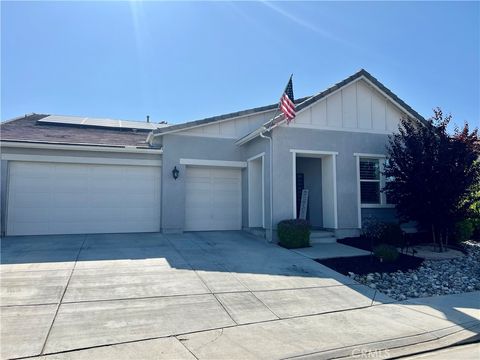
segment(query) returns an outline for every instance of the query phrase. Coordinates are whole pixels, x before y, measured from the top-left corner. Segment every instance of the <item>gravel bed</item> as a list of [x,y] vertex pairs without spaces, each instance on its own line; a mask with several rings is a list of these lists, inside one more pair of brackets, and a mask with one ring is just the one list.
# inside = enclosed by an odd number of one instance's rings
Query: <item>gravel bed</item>
[[405,272],[399,271],[392,273],[371,273],[366,275],[348,274],[356,281],[374,288],[396,300],[404,300],[410,298],[435,296],[439,295],[456,294],[480,290],[480,243],[468,241],[463,244],[467,250],[467,255],[460,258],[441,260],[425,260],[419,268],[415,270],[410,270]]

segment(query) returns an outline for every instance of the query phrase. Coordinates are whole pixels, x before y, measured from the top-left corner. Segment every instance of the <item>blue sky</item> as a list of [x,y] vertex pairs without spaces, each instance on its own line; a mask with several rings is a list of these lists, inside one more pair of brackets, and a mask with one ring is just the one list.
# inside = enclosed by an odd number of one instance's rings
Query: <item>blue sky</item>
[[361,68],[365,68],[421,114],[430,117],[432,107],[440,106],[460,123],[466,120],[478,127],[480,115],[480,2],[273,2],[230,2],[6,2],[2,1],[1,9],[1,119],[5,120],[29,112],[104,117],[143,121],[148,113],[153,121],[182,122],[276,102],[281,94],[290,74],[294,72],[294,89],[296,97],[314,94],[350,75]]

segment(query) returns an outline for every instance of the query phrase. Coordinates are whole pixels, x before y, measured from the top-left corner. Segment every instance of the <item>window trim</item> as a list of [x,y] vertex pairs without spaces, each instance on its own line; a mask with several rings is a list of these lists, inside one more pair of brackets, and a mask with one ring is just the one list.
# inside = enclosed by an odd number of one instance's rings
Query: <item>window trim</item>
[[357,196],[358,218],[358,228],[362,229],[361,228],[361,209],[364,208],[387,209],[395,208],[395,204],[388,204],[386,201],[386,194],[381,191],[380,194],[380,204],[361,204],[361,181],[370,182],[378,182],[378,180],[360,180],[360,158],[375,159],[379,160],[380,169],[380,191],[384,188],[386,183],[386,179],[383,174],[384,168],[384,164],[386,159],[386,155],[382,154],[356,153],[353,153],[356,159],[357,186]]

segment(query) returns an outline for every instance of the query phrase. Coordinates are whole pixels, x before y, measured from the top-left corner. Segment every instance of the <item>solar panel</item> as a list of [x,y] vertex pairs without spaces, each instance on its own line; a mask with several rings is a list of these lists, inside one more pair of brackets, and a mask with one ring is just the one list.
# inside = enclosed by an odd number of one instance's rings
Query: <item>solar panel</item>
[[52,115],[50,116],[49,116],[39,120],[39,122],[43,122],[58,123],[63,124],[80,125],[88,118],[82,117],[62,116]]
[[116,128],[121,126],[119,120],[106,119],[92,118],[87,118],[85,122],[82,123],[82,125],[95,126],[114,127]]
[[41,123],[59,124],[74,125],[83,126],[104,127],[120,129],[137,129],[152,130],[163,127],[168,125],[164,123],[152,123],[132,121],[119,120],[102,118],[95,118],[72,116],[67,116],[51,115],[37,121]]

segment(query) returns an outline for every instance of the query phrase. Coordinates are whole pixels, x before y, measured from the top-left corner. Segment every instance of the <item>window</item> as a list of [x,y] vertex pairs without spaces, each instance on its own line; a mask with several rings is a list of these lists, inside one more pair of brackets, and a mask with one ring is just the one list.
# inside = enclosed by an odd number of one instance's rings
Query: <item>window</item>
[[381,204],[380,187],[381,187],[380,180],[380,163],[379,159],[360,158],[360,182],[361,204]]
[[391,203],[387,202],[386,194],[381,191],[385,185],[386,179],[382,173],[385,162],[385,156],[377,155],[379,156],[364,154],[356,154],[358,161],[358,171],[360,199],[360,203],[362,207],[388,207],[393,206]]

